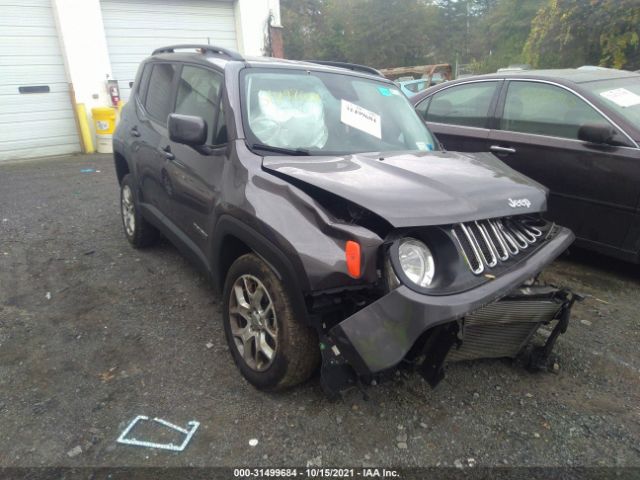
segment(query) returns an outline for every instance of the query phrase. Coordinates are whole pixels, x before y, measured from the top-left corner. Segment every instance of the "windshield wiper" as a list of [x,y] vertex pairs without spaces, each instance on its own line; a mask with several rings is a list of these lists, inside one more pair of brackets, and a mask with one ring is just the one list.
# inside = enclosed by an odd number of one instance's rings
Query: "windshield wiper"
[[256,143],[252,145],[252,149],[267,151],[286,155],[297,156],[307,156],[311,155],[309,150],[299,148],[295,149],[291,149],[283,147],[272,146],[266,144]]

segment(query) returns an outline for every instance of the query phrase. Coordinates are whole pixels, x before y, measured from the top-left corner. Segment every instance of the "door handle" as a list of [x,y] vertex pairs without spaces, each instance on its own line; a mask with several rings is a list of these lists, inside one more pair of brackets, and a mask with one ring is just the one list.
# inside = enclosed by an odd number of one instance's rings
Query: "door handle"
[[140,137],[141,135],[138,130],[137,127],[138,126],[131,127],[130,134],[135,137]]
[[516,153],[516,149],[509,147],[504,147],[493,145],[489,148],[492,152],[510,154]]
[[165,154],[165,158],[169,160],[173,160],[175,159],[175,155],[171,152],[171,149],[169,145],[166,146],[161,149],[163,150]]

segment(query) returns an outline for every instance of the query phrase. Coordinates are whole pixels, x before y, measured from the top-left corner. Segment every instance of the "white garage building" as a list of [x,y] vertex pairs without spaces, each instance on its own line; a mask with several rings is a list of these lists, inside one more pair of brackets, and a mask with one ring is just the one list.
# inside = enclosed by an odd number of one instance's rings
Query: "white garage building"
[[246,55],[263,55],[268,23],[279,25],[279,0],[0,0],[0,161],[14,159],[81,152],[79,129],[75,115],[75,103],[83,103],[89,113],[93,106],[110,105],[106,83],[109,79],[118,81],[122,100],[128,99],[130,81],[134,79],[139,62],[160,46],[184,43],[206,43],[236,50]]

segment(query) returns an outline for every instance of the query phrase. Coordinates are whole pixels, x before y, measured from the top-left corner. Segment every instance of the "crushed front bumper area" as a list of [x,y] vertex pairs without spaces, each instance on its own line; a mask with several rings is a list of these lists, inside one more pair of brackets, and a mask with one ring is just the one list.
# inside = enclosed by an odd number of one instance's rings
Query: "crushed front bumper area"
[[523,351],[541,325],[557,321],[544,347],[531,356],[532,362],[539,367],[547,361],[558,335],[566,331],[571,309],[576,297],[570,291],[549,286],[520,287],[529,279],[536,276],[541,270],[567,248],[573,239],[573,233],[563,228],[549,243],[509,272],[470,291],[451,295],[431,296],[420,294],[402,285],[331,328],[323,342],[322,384],[328,393],[334,394],[362,379],[374,379],[395,368],[405,360],[412,362],[431,385],[436,385],[444,375],[443,365],[447,362],[482,357],[515,357]]

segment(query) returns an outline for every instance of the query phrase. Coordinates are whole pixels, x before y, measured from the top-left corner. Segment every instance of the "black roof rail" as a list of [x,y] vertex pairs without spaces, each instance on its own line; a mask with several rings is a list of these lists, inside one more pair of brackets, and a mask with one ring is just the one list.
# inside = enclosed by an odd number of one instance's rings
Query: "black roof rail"
[[309,63],[313,63],[322,65],[348,69],[350,70],[357,71],[374,75],[384,77],[381,72],[376,69],[372,67],[356,64],[346,62],[332,61],[320,61],[310,60]]
[[175,50],[182,49],[198,49],[202,51],[202,53],[211,53],[226,56],[233,60],[245,61],[244,59],[238,52],[220,47],[206,44],[180,44],[178,45],[173,45],[159,48],[154,50],[152,54],[153,55],[164,53],[174,53]]

